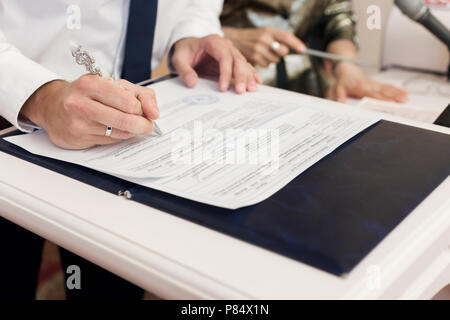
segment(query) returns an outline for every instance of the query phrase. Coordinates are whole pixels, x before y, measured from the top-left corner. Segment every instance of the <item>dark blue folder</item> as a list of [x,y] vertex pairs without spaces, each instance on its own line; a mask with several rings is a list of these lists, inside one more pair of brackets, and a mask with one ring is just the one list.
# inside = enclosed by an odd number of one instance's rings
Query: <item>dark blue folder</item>
[[[337,275],[347,274],[450,174],[450,136],[386,121],[382,121],[363,132],[306,171],[269,199],[259,204],[233,211],[203,204],[137,185],[96,171],[72,164],[34,155],[0,138],[0,150],[114,194],[127,190],[131,192],[133,200],[272,251]],[[183,241],[174,235],[174,241]]]

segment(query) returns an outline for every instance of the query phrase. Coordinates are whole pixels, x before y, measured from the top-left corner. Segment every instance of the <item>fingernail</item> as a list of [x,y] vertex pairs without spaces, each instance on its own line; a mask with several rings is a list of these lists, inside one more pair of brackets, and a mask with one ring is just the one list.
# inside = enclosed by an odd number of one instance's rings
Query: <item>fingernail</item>
[[257,75],[257,79],[258,83],[262,83],[263,82],[262,78],[258,73]]
[[195,83],[196,78],[194,74],[191,73],[187,74],[184,78],[184,82],[188,85],[186,86],[192,87],[196,84]]
[[239,83],[238,85],[237,83],[236,90],[239,93],[244,93],[246,90],[246,85],[243,83]]
[[306,46],[302,45],[301,44],[298,48],[298,50],[300,53],[304,53],[306,50]]
[[150,129],[146,134],[146,135],[150,135],[154,130],[155,126],[154,125],[154,121],[150,120],[150,125],[151,123]]
[[229,86],[229,82],[222,82],[220,85],[220,89],[221,91],[225,91],[228,90]]
[[250,82],[248,87],[249,89],[249,91],[256,91],[256,83],[254,82]]

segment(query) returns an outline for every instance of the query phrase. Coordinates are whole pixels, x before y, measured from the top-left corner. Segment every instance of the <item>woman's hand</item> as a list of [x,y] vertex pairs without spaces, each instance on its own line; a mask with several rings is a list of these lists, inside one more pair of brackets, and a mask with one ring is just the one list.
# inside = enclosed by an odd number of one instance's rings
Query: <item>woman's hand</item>
[[266,67],[273,63],[278,63],[281,57],[286,56],[292,50],[298,53],[303,53],[306,48],[303,42],[290,32],[277,29],[273,27],[269,27],[245,29],[226,27],[222,28],[226,38],[230,39],[233,43],[242,53],[251,64]]
[[333,86],[327,93],[326,97],[341,102],[345,102],[349,96],[350,97],[360,99],[364,97],[369,97],[381,100],[392,101],[403,103],[408,102],[408,92],[404,90],[391,85],[372,81],[365,76],[360,67],[350,63],[342,62],[337,65],[334,71],[334,75],[335,81]]
[[[340,102],[344,102],[350,97],[360,99],[364,97],[369,97],[381,100],[385,100],[406,103],[408,100],[408,92],[390,85],[372,81],[366,77],[362,69],[353,63],[343,62],[338,63],[333,71],[332,63],[328,60],[324,60],[324,66],[327,74],[334,79],[334,86],[327,92],[326,97]],[[353,42],[345,39],[340,39],[330,43],[327,48],[328,52],[351,58],[356,58],[357,54],[357,50]]]

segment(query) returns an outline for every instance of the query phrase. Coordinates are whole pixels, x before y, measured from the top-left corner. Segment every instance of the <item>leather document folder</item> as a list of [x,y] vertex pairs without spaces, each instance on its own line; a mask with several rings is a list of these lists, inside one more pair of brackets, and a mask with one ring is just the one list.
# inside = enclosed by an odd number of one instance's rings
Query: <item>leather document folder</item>
[[[364,131],[307,170],[270,198],[256,205],[235,210],[230,210],[199,203],[138,185],[80,166],[32,154],[0,138],[0,150],[7,153],[116,195],[128,191],[132,201],[137,201],[181,218],[228,235],[339,276],[347,274],[432,192],[437,187],[450,175],[450,135],[399,124],[383,120]],[[7,135],[21,134],[17,130]],[[174,241],[183,242],[174,235]]]

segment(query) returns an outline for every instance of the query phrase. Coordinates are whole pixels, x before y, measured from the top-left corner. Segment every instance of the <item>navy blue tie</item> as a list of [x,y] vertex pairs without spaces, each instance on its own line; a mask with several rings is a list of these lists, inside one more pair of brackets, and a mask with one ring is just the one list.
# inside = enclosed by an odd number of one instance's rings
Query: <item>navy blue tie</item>
[[129,16],[125,46],[125,52],[122,73],[122,78],[127,80],[133,83],[137,83],[151,78],[151,59],[153,51],[153,45],[156,22],[158,0],[130,0]]

